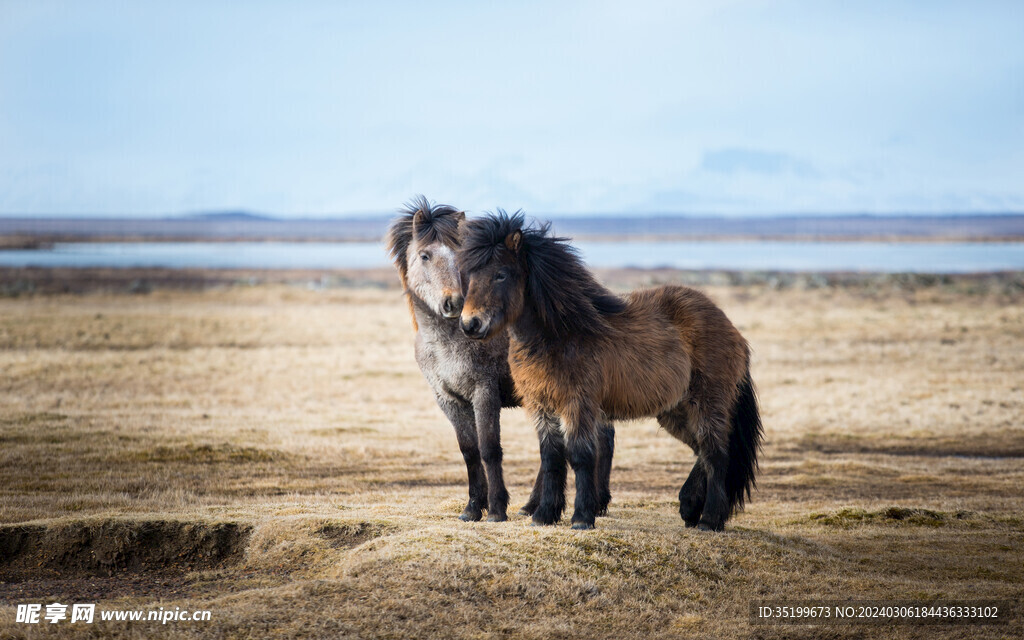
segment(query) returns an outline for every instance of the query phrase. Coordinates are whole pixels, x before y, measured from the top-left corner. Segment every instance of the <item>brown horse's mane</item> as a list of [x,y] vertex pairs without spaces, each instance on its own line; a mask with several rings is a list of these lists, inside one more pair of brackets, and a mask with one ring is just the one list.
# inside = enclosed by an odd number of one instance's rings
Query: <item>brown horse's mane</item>
[[[415,197],[399,211],[399,217],[393,222],[386,235],[387,250],[401,276],[403,287],[406,281],[407,271],[406,253],[413,240],[414,227],[419,241],[427,243],[439,242],[456,249],[459,245],[459,226],[461,218],[459,209],[446,205],[433,205],[423,194]],[[416,214],[420,214],[420,221],[414,225]]]
[[462,268],[467,271],[479,269],[504,253],[512,252],[505,240],[518,230],[521,234],[521,241],[515,257],[525,277],[526,304],[534,312],[542,330],[555,339],[577,334],[591,335],[609,330],[608,316],[622,312],[626,306],[624,301],[597,282],[567,238],[550,235],[550,222],[540,226],[526,225],[524,213],[517,211],[511,215],[498,208],[497,213],[469,221],[466,225],[460,256]]

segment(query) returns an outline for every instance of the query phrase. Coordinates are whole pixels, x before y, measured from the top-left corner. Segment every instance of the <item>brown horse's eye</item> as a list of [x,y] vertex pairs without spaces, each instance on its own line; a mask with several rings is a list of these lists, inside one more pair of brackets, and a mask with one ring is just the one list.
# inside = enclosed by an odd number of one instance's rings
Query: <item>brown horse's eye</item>
[[425,252],[420,254],[420,256],[423,261],[427,261],[430,259],[430,255]]
[[495,274],[494,280],[497,282],[503,281],[507,278],[507,274],[503,271],[500,271]]

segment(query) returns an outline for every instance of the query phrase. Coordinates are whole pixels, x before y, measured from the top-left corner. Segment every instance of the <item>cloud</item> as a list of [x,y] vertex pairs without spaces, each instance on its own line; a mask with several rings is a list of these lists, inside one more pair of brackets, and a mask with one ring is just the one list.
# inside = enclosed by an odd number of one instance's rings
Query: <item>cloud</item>
[[500,206],[538,212],[700,211],[709,212],[985,210],[1021,207],[1024,130],[1019,78],[1024,56],[1014,3],[862,3],[676,2],[645,0],[635,3],[509,3],[412,3],[397,12],[377,3],[259,3],[258,9],[240,9],[229,3],[6,3],[0,2],[0,213],[161,213],[238,208],[288,215],[319,215],[390,211],[416,192],[476,210]]
[[789,174],[806,179],[817,179],[821,175],[810,162],[784,153],[738,148],[727,148],[704,152],[699,169],[704,171],[729,175],[748,173],[767,175]]

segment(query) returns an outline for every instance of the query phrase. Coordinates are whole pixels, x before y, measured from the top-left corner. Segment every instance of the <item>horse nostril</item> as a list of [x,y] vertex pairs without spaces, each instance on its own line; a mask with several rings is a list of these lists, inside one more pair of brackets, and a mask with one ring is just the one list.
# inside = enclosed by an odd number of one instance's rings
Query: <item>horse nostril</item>
[[481,325],[480,319],[473,317],[467,322],[464,320],[460,320],[460,325],[464,333],[468,336],[472,337],[477,333]]
[[446,317],[453,318],[461,312],[463,304],[463,297],[456,295],[447,295],[442,302],[442,312]]

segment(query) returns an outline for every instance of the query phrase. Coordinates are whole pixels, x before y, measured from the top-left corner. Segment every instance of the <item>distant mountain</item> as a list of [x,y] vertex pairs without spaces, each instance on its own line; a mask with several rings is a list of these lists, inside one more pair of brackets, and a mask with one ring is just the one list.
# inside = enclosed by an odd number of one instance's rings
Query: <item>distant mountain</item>
[[240,210],[238,211],[206,212],[191,214],[182,217],[188,219],[197,220],[220,221],[258,221],[277,220],[274,217]]
[[[735,218],[652,215],[549,216],[541,214],[538,219],[551,219],[558,234],[580,239],[622,239],[635,238],[692,239],[739,238],[863,240],[868,239],[1002,240],[1024,241],[1024,214],[944,215],[858,215],[747,217]],[[47,241],[131,238],[145,240],[259,240],[380,241],[389,226],[391,215],[328,219],[277,218],[243,211],[222,211],[159,219],[127,218],[84,218],[0,217],[0,236],[26,236]]]

